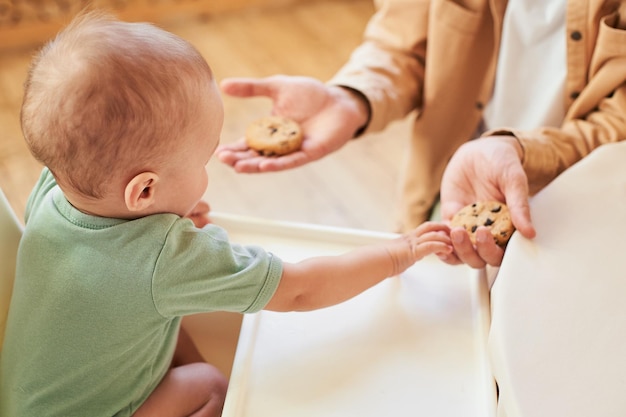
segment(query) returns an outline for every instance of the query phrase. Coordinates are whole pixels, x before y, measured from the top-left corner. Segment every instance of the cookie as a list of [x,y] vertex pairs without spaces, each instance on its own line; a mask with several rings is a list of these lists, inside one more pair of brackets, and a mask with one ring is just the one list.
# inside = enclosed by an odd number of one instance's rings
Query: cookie
[[452,217],[451,224],[452,227],[462,227],[466,229],[473,244],[475,244],[476,232],[479,226],[485,226],[489,228],[495,241],[499,246],[504,247],[513,233],[515,229],[512,222],[508,207],[503,203],[495,201],[484,201],[471,204],[463,208]]
[[299,124],[292,120],[281,116],[267,116],[253,122],[247,127],[245,135],[247,146],[265,156],[284,155],[298,150],[301,146],[303,139],[303,134]]

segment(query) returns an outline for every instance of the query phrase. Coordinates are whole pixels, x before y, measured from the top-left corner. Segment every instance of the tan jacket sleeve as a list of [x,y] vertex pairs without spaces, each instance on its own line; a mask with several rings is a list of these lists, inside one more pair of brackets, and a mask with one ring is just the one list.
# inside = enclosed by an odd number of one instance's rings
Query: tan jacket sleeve
[[424,76],[424,62],[426,50],[426,38],[428,27],[429,1],[420,2],[401,0],[376,1],[377,10],[365,30],[363,43],[354,50],[349,60],[328,83],[346,86],[361,92],[369,101],[371,113],[367,132],[382,130],[389,122],[402,118],[420,105]]
[[528,177],[532,194],[537,192],[565,170],[583,158],[596,148],[604,144],[626,140],[626,29],[626,15],[622,14],[621,21],[618,14],[604,18],[600,25],[594,50],[589,67],[588,82],[568,110],[565,120],[560,128],[544,128],[528,131],[508,131],[519,139],[524,151],[523,165]]

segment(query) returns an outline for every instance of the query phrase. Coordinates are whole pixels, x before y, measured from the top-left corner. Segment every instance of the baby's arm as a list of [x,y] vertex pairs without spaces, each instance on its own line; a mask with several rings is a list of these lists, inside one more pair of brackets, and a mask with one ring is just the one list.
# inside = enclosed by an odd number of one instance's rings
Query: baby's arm
[[267,310],[282,311],[306,311],[337,304],[351,298],[387,278],[401,273],[426,255],[434,253],[441,254],[452,252],[448,226],[440,223],[426,222],[416,229],[398,238],[380,244],[361,247],[342,255],[310,258],[297,263],[284,263],[281,281],[275,294],[266,307]]

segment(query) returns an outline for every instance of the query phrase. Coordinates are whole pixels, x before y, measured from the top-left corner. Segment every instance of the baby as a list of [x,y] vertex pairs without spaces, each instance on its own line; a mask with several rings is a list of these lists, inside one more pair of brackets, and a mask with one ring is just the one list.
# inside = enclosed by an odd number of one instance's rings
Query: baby
[[35,57],[27,79],[21,117],[24,136],[34,156],[46,166],[29,200],[0,367],[0,416],[220,416],[228,383],[216,368],[205,363],[181,325],[182,316],[208,311],[255,312],[264,309],[279,311],[310,310],[341,303],[391,276],[397,275],[428,254],[446,255],[452,251],[446,225],[427,222],[412,232],[379,245],[365,246],[340,256],[317,257],[290,264],[259,247],[231,244],[225,231],[207,222],[208,207],[201,200],[208,183],[206,166],[218,144],[223,121],[223,104],[210,68],[200,54],[187,42],[150,24],[122,22],[96,11],[80,15]]

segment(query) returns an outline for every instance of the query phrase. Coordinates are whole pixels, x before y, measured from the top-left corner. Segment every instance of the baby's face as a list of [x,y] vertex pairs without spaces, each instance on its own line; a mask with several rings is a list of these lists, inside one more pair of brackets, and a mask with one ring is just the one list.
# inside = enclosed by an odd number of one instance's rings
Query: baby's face
[[224,115],[223,104],[216,85],[212,83],[209,92],[205,96],[201,104],[200,115],[196,124],[190,129],[187,137],[181,139],[178,148],[172,155],[174,163],[163,178],[164,196],[169,201],[163,202],[169,206],[165,210],[182,216],[189,214],[203,196],[208,184],[208,177],[206,166],[218,145],[222,128]]

